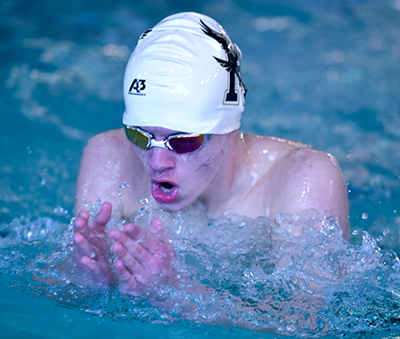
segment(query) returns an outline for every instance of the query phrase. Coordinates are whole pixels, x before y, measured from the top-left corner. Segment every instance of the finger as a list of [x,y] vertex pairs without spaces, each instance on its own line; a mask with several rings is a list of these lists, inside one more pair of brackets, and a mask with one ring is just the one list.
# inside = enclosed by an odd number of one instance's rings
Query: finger
[[113,245],[113,249],[126,268],[133,274],[138,275],[142,275],[146,274],[144,267],[142,266],[140,262],[133,257],[120,243],[117,242]]
[[94,260],[86,256],[85,256],[81,258],[80,262],[83,266],[84,271],[85,271],[96,281],[103,284],[109,285],[113,283],[115,279],[113,275],[110,271],[108,264],[103,261],[104,260],[98,261]]
[[102,231],[105,227],[107,223],[110,219],[111,217],[112,207],[111,203],[107,202],[103,203],[99,212],[89,223],[89,227],[98,231]]
[[101,224],[106,224],[109,220],[111,216],[112,208],[112,207],[111,203],[107,202],[106,202],[104,203],[103,203],[99,212],[95,217],[96,221]]
[[84,219],[77,217],[75,221],[74,222],[74,232],[81,232],[84,227],[86,223]]
[[149,227],[149,231],[154,234],[156,235],[160,235],[162,232],[162,221],[158,218],[154,218],[150,224]]
[[78,217],[84,219],[86,221],[88,221],[90,216],[88,212],[85,210],[81,210],[78,215]]
[[130,224],[128,224],[124,226],[124,231],[126,235],[140,244],[148,250],[152,254],[156,253],[160,245],[160,241],[159,239],[154,237],[154,235],[140,227],[136,225]]
[[[153,255],[143,246],[128,236],[123,232],[117,229],[114,229],[109,232],[110,237],[118,243],[122,245],[128,254],[133,258],[140,262],[143,267],[146,267],[148,262],[153,259]],[[118,250],[123,251],[119,247]]]
[[[124,227],[129,227],[128,232],[131,237],[135,240],[139,240],[144,239],[144,241],[147,241],[149,237],[148,232],[142,228],[136,225],[132,224],[128,224]],[[162,231],[162,221],[158,218],[154,218],[150,224],[149,227],[149,232],[154,235],[159,235]]]
[[73,237],[74,242],[75,246],[75,249],[79,251],[82,256],[88,256],[88,257],[92,256],[92,253],[94,253],[94,248],[92,244],[80,233],[75,233]]
[[92,274],[99,275],[101,271],[100,266],[96,261],[86,256],[83,256],[80,261]]
[[74,228],[75,232],[80,232],[84,227],[86,225],[89,218],[89,213],[85,210],[83,210],[79,212],[74,223]]
[[134,295],[137,294],[138,290],[139,290],[141,285],[136,279],[126,268],[121,260],[118,260],[115,264],[115,271],[119,280],[119,288],[122,293],[129,293]]
[[147,240],[147,233],[144,229],[139,226],[129,223],[124,226],[124,232],[132,239],[139,242],[142,242]]

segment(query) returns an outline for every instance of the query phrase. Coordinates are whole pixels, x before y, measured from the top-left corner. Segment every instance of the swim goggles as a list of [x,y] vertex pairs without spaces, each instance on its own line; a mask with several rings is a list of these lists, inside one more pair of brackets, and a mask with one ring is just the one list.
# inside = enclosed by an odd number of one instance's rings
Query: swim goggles
[[139,147],[146,150],[155,147],[159,147],[173,151],[179,154],[185,153],[192,152],[200,148],[207,141],[212,138],[213,134],[186,134],[182,133],[170,135],[164,140],[156,141],[154,135],[137,127],[131,126],[125,126],[125,132],[127,137],[130,142]]

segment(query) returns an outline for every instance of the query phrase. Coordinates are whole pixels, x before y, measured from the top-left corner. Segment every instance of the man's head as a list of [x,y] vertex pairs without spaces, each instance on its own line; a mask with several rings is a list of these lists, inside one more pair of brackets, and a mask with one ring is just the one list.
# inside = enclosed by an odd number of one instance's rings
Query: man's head
[[244,97],[246,89],[241,78],[240,69],[241,52],[218,23],[207,16],[195,13],[181,13],[168,17],[142,35],[127,65],[124,81],[124,96],[126,109],[123,119],[124,124],[128,126],[155,126],[188,133],[217,134],[225,134],[239,128],[241,115],[244,108]]
[[208,205],[215,193],[222,189],[221,184],[228,176],[230,160],[234,153],[233,146],[234,134],[239,127],[246,89],[241,78],[240,69],[241,52],[218,23],[209,17],[194,13],[181,13],[166,18],[150,30],[143,33],[127,65],[124,81],[124,96],[126,109],[123,119],[128,139],[135,145],[134,149],[149,177],[152,194],[162,208],[171,211],[177,211],[199,198]]

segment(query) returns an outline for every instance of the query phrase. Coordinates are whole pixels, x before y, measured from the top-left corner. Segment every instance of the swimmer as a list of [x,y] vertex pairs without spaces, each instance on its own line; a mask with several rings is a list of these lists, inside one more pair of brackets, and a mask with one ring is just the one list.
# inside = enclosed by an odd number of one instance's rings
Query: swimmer
[[[273,219],[277,213],[294,213],[310,209],[316,209],[321,216],[335,216],[347,237],[349,232],[347,188],[340,169],[333,156],[300,143],[273,137],[253,135],[239,131],[241,117],[244,107],[246,90],[240,70],[241,51],[217,22],[207,16],[195,13],[180,13],[166,18],[142,35],[127,64],[123,86],[125,106],[123,117],[124,128],[104,132],[91,138],[83,153],[77,183],[75,208],[74,260],[85,270],[92,281],[106,286],[117,284],[121,292],[136,295],[156,282],[169,283],[174,280],[171,264],[175,256],[173,246],[163,237],[162,224],[159,219],[154,219],[147,231],[129,222],[122,231],[115,229],[106,234],[105,227],[111,216],[112,206],[120,206],[120,200],[116,188],[124,181],[131,185],[124,190],[124,205],[113,216],[117,218],[129,218],[142,207],[140,200],[145,197],[153,196],[159,207],[165,211],[176,212],[200,200],[207,208],[209,213],[216,217],[232,212],[254,218],[261,216]],[[84,201],[98,201],[105,201],[97,215],[90,222],[88,212],[84,210]],[[109,265],[111,239],[115,241],[112,249],[118,257],[114,269]]]

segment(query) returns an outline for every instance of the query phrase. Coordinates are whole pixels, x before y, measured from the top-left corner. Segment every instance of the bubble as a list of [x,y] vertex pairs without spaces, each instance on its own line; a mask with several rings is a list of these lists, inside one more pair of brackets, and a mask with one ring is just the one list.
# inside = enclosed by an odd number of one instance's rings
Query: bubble
[[120,206],[116,209],[113,209],[113,212],[115,212],[119,211],[123,208],[124,204],[123,206],[122,189],[125,188],[130,187],[129,183],[123,182],[118,186],[117,190],[119,197],[120,202]]
[[140,203],[144,205],[147,205],[149,202],[150,201],[146,198],[144,198],[140,200]]
[[56,206],[53,211],[55,214],[62,215],[68,214],[68,210],[67,210],[60,206]]
[[358,234],[357,230],[355,230],[352,232],[352,236],[353,234],[354,236]]
[[368,220],[368,214],[366,213],[362,213],[362,219],[366,220],[367,218]]

